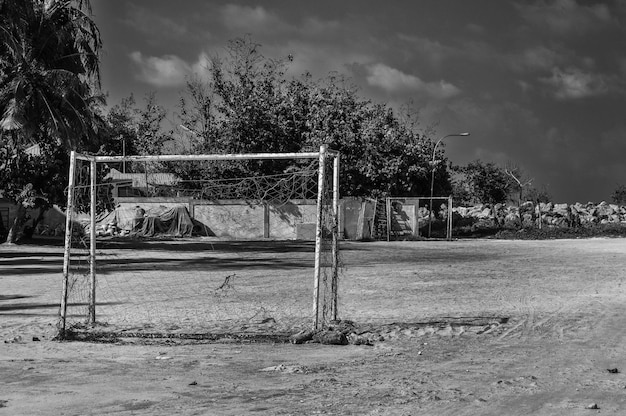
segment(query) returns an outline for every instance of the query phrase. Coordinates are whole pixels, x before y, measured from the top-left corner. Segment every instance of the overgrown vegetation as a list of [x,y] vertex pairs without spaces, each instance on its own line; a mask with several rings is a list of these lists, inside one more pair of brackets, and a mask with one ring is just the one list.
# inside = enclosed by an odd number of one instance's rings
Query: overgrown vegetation
[[96,149],[101,138],[97,132],[105,125],[99,114],[99,105],[104,103],[99,91],[99,52],[102,46],[98,29],[89,14],[90,9],[88,0],[61,1],[49,0],[5,0],[0,3],[0,195],[15,203],[18,208],[14,222],[9,225],[8,242],[16,242],[25,221],[26,209],[39,207],[44,209],[55,203],[62,204],[64,186],[67,182],[66,176],[69,150],[87,151]]
[[626,205],[626,185],[619,185],[614,191],[612,195],[612,200],[615,204],[622,205]]
[[[433,145],[426,131],[421,129],[414,114],[407,110],[401,115],[385,104],[377,104],[361,97],[357,88],[339,74],[332,74],[317,81],[309,73],[291,79],[285,75],[294,57],[290,56],[283,59],[271,59],[262,55],[260,46],[247,37],[229,41],[226,57],[213,57],[207,69],[207,79],[191,78],[181,96],[178,115],[180,125],[190,143],[189,150],[195,153],[229,153],[296,152],[318,149],[320,145],[326,144],[342,153],[342,165],[340,182],[342,194],[355,196],[404,195],[426,194],[429,188],[430,161]],[[254,161],[239,165],[234,171],[206,172],[224,178],[277,172],[289,168],[284,162]],[[443,163],[437,170],[437,192],[449,193],[451,189],[448,173]],[[177,172],[180,177],[190,176],[182,169]],[[443,153],[439,152],[439,159],[443,159]]]
[[595,224],[595,225],[580,227],[545,227],[541,229],[535,228],[525,228],[521,230],[500,230],[494,233],[494,238],[505,239],[539,240],[556,239],[568,239],[610,237],[626,237],[626,225],[614,224]]

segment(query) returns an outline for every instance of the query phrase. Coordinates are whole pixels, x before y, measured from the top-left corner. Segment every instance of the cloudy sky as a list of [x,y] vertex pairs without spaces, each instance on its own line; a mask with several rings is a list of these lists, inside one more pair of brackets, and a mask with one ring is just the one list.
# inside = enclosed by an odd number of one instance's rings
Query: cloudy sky
[[557,202],[609,201],[611,193],[619,184],[626,184],[626,1],[560,0],[381,0],[305,1],[281,0],[254,1],[188,0],[92,0],[93,12],[103,35],[104,49],[102,64],[103,90],[109,94],[109,106],[133,92],[137,98],[156,90],[158,101],[172,111],[187,75],[204,70],[208,57],[223,53],[228,40],[247,35],[262,46],[262,54],[271,57],[295,56],[291,71],[296,76],[308,70],[318,79],[335,70],[343,73],[358,86],[363,97],[397,106],[411,101],[418,110],[422,126],[437,126],[433,138],[468,131],[472,136],[446,138],[446,154],[454,164],[465,164],[477,159],[498,164],[514,163],[523,168],[537,187],[546,186]]

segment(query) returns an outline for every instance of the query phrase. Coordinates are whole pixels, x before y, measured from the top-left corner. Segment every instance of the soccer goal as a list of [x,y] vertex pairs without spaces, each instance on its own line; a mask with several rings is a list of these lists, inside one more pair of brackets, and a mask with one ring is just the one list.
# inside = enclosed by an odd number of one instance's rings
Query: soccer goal
[[60,339],[118,336],[201,338],[229,335],[239,336],[289,334],[305,329],[321,329],[338,317],[339,230],[339,153],[323,145],[317,152],[236,154],[128,156],[93,156],[71,152],[67,200],[62,292],[58,327]]

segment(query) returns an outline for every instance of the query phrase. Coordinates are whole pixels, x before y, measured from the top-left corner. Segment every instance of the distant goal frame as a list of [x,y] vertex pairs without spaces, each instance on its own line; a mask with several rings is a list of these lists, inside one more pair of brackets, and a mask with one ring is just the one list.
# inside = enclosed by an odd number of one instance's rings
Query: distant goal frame
[[[386,234],[387,241],[391,241],[391,237],[393,233],[392,228],[392,224],[393,204],[396,202],[404,203],[407,201],[415,202],[415,211],[412,219],[411,228],[413,231],[413,236],[417,238],[425,237],[426,238],[431,239],[432,235],[421,236],[420,231],[419,222],[422,218],[419,213],[419,206],[421,201],[427,201],[432,203],[432,201],[441,201],[446,203],[447,209],[447,215],[445,220],[446,230],[445,240],[450,241],[452,240],[453,223],[453,199],[451,195],[449,196],[423,196],[387,197],[385,200],[387,233]],[[428,210],[428,225],[432,224],[435,213]]]
[[[73,216],[77,209],[75,203],[76,181],[78,161],[89,164],[89,183],[82,186],[89,189],[89,217],[90,225],[88,234],[83,236],[84,244],[88,250],[88,270],[89,287],[87,313],[85,324],[95,326],[97,315],[97,277],[98,271],[96,265],[97,249],[96,219],[97,215],[97,164],[108,163],[145,162],[228,161],[286,159],[299,159],[318,160],[316,221],[315,230],[315,246],[313,280],[312,320],[311,325],[315,330],[327,326],[328,320],[338,320],[338,277],[340,264],[339,253],[339,185],[340,153],[331,149],[326,145],[322,145],[317,152],[278,153],[199,154],[98,156],[85,154],[72,151],[70,155],[69,178],[68,182],[63,263],[63,275],[62,292],[57,325],[59,339],[67,339],[69,331],[68,324],[68,294],[71,289],[70,276],[72,258],[71,253],[73,242]],[[323,198],[325,193],[330,196],[332,219],[330,238],[328,238],[328,225],[324,225],[324,203]],[[321,271],[325,267],[330,270],[330,299],[320,299],[321,280],[326,278],[327,271]],[[330,305],[320,306],[321,302],[330,301]],[[332,189],[327,189],[331,183]]]

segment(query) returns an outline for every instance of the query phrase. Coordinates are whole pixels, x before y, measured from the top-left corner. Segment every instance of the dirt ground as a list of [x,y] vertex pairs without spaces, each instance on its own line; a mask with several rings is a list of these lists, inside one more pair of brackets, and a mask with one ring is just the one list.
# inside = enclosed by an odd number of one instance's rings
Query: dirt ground
[[[0,246],[0,415],[230,415],[253,414],[282,415],[559,415],[626,414],[626,239],[590,239],[586,240],[522,241],[473,240],[426,242],[345,242],[341,248],[345,268],[340,283],[339,315],[379,338],[373,345],[334,346],[314,344],[216,342],[212,343],[166,342],[147,343],[135,340],[113,343],[54,342],[60,292],[61,248],[48,245]],[[274,266],[300,258],[285,250],[272,254]],[[300,259],[309,266],[309,253]]]

